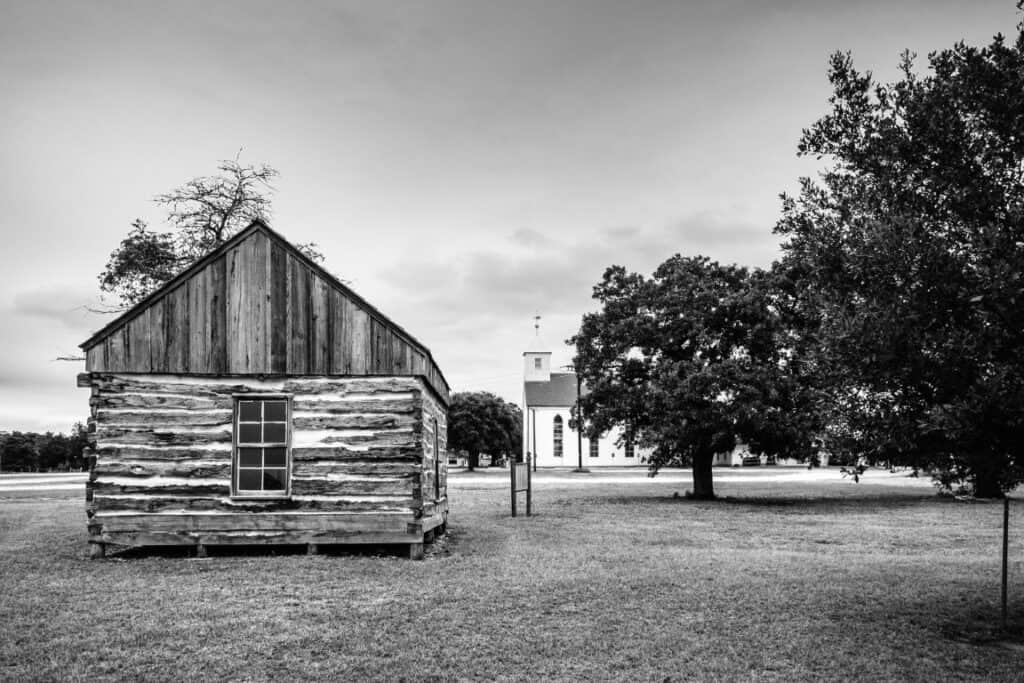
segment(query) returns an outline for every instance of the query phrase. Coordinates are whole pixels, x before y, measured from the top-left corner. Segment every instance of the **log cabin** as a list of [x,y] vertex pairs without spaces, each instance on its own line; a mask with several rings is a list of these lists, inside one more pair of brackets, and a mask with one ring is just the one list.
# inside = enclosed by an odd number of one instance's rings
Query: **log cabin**
[[90,389],[91,472],[86,493],[89,539],[92,557],[103,557],[108,546],[186,545],[202,556],[209,545],[302,544],[313,554],[324,544],[407,544],[411,559],[423,558],[424,544],[445,531],[448,513],[446,440],[449,386],[427,348],[261,221],[256,221],[83,342],[87,370],[78,376],[78,386]]

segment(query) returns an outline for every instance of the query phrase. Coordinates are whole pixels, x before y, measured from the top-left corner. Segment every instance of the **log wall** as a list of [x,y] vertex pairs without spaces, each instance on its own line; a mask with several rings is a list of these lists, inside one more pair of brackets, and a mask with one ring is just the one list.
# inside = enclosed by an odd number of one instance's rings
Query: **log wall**
[[84,342],[87,372],[199,374],[302,375],[343,375],[422,376],[447,403],[449,388],[427,349],[379,312],[268,229],[258,228],[245,231],[154,295]]
[[[443,522],[448,501],[434,499],[433,456],[424,453],[427,442],[433,447],[433,420],[439,425],[439,443],[446,443],[445,409],[421,378],[309,377],[282,379],[93,373],[87,377],[93,394],[91,399],[96,456],[89,487],[89,526],[94,542],[132,544],[259,542],[401,542]],[[291,396],[291,494],[287,499],[239,500],[231,498],[234,396],[249,393],[278,394]]]
[[439,402],[428,393],[424,393],[421,403],[422,407],[422,446],[424,455],[423,486],[424,516],[429,516],[446,513],[448,509],[447,484],[448,463],[447,454],[447,414]]

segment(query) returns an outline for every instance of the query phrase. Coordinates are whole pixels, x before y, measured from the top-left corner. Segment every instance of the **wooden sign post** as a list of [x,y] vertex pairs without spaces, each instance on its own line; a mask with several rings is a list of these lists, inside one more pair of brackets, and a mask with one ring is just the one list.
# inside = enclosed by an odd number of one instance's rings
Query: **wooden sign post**
[[527,455],[525,461],[521,463],[512,461],[510,465],[511,493],[511,513],[513,517],[517,517],[517,494],[520,492],[526,492],[526,515],[531,516],[531,495],[532,491],[530,466],[531,456]]

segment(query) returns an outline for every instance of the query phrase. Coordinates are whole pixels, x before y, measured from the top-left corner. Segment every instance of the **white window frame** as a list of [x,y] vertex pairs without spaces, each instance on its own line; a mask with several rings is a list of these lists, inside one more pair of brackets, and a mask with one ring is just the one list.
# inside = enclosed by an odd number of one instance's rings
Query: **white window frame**
[[[233,414],[231,488],[231,499],[288,499],[291,495],[292,471],[292,396],[284,394],[233,394]],[[275,448],[284,447],[286,452],[285,463],[285,490],[272,490],[268,491],[239,489],[239,448]],[[239,432],[241,402],[248,401],[283,401],[285,405],[285,442],[264,442],[240,443]]]

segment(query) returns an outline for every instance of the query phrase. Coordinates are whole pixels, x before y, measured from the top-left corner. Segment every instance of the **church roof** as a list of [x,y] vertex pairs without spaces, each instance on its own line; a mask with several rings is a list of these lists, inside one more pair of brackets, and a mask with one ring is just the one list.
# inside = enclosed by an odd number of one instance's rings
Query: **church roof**
[[[577,382],[575,373],[551,373],[549,382],[525,382],[525,402],[528,407],[569,407],[575,404],[577,396]],[[581,390],[583,394],[587,393],[585,384]]]

